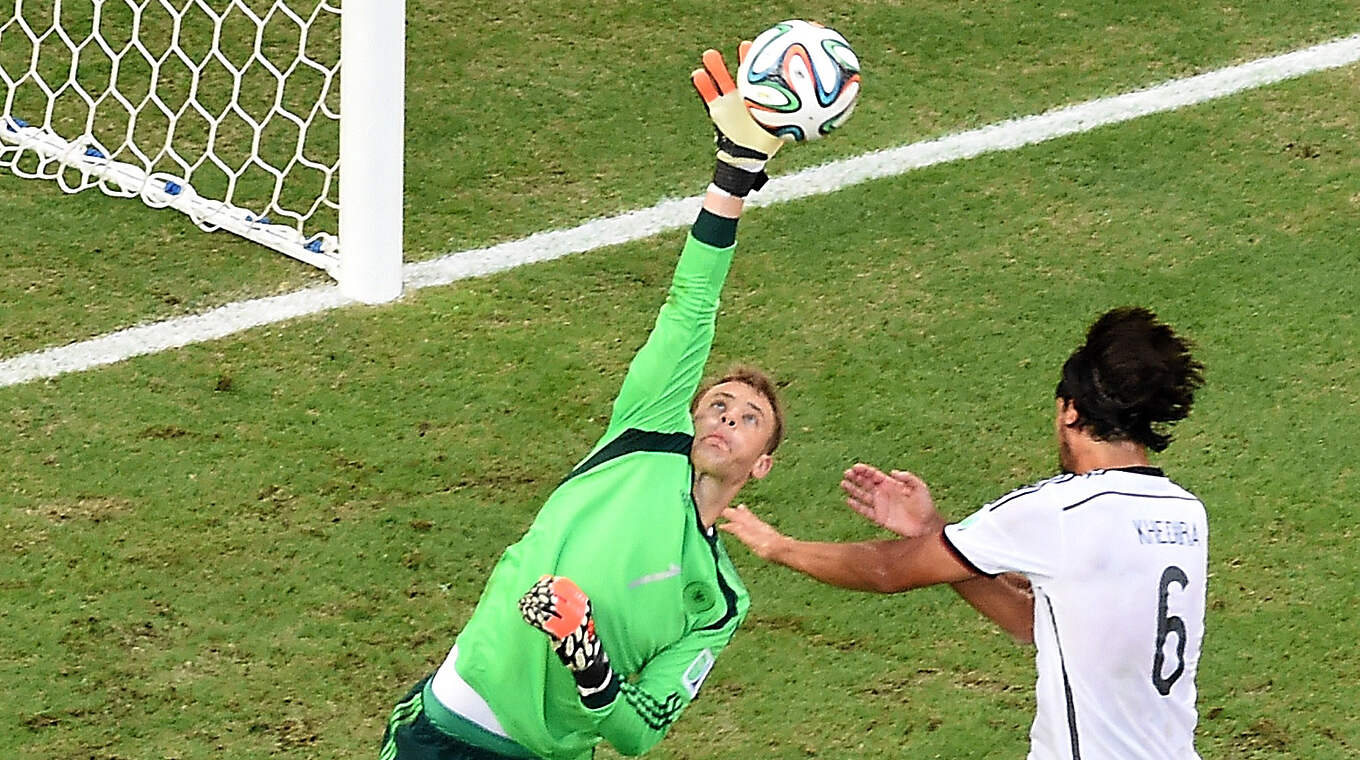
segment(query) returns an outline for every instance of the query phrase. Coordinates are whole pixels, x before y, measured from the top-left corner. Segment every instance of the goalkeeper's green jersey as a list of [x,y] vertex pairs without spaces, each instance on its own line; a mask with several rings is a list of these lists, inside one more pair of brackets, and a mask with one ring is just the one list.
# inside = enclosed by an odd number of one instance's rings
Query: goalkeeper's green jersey
[[[692,493],[693,473],[689,457],[694,432],[689,405],[700,381],[713,338],[718,299],[735,247],[717,248],[690,236],[683,250],[668,295],[650,337],[631,363],[603,438],[548,499],[524,537],[507,549],[495,567],[473,614],[456,641],[456,672],[483,698],[511,739],[547,760],[587,759],[601,737],[625,754],[640,754],[657,743],[698,691],[713,664],[748,612],[749,598],[715,532],[701,525]],[[616,673],[617,689],[584,706],[572,676],[551,650],[547,636],[522,620],[517,604],[521,595],[544,574],[567,576],[591,597],[598,635]]]

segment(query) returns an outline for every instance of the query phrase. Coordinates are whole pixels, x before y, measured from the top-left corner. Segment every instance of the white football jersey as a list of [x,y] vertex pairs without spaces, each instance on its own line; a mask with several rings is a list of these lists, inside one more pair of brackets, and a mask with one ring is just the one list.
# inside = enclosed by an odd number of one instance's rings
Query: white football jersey
[[1195,683],[1204,629],[1208,532],[1204,504],[1153,467],[1136,467],[1058,476],[1014,491],[985,506],[962,522],[945,527],[945,540],[963,560],[986,575],[1020,572],[1031,580],[1035,596],[1034,634],[1037,651],[1036,717],[1031,729],[1030,760],[1199,760],[1192,741],[1197,720]]

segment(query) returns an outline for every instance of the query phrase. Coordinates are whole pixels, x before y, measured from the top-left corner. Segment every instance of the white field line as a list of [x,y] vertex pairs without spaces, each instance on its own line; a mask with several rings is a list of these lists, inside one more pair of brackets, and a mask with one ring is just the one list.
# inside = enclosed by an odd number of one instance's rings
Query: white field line
[[[918,168],[1013,149],[1210,100],[1323,70],[1345,66],[1360,61],[1359,34],[1315,46],[1131,92],[925,141],[845,159],[774,179],[752,200],[751,206],[764,206],[827,193],[875,179],[896,176]],[[97,338],[0,360],[0,387],[81,371],[143,355],[211,340],[256,327],[357,303],[341,295],[337,286],[329,284],[282,295],[233,303],[201,314],[125,329]],[[573,228],[541,232],[517,240],[404,266],[404,289],[411,291],[640,239],[691,224],[699,207],[700,196],[663,201],[652,207],[589,221]]]

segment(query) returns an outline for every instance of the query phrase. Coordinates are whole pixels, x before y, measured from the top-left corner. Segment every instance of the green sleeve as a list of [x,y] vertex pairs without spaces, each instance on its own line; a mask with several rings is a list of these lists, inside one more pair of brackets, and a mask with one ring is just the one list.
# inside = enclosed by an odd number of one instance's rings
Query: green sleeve
[[736,619],[720,629],[696,631],[676,642],[658,654],[645,665],[637,677],[622,684],[616,697],[608,706],[596,711],[597,716],[602,716],[599,726],[599,734],[623,755],[641,755],[660,741],[683,710],[695,697],[721,651],[726,647],[740,622]]
[[720,292],[730,266],[735,244],[719,247],[703,242],[692,232],[688,237],[675,271],[668,295],[649,338],[632,361],[614,405],[609,426],[601,441],[601,445],[629,428],[658,432],[693,432],[689,404],[701,380],[713,339]]

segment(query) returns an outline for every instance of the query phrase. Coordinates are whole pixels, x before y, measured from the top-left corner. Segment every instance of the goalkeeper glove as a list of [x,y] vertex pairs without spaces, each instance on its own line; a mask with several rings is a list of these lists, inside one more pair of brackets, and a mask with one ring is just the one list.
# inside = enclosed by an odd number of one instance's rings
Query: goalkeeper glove
[[[705,104],[715,128],[717,155],[713,184],[722,191],[737,197],[745,197],[750,191],[760,189],[768,179],[764,169],[766,162],[785,144],[783,140],[761,127],[752,117],[728,70],[720,51],[709,49],[702,54],[703,68],[692,72],[691,81]],[[739,49],[739,58],[744,59],[750,46],[750,42],[743,42]]]
[[560,660],[572,673],[583,701],[607,693],[614,680],[614,675],[607,656],[595,632],[591,603],[586,594],[571,580],[562,576],[543,575],[519,600],[520,613],[525,621],[547,634],[553,643],[553,648]]

